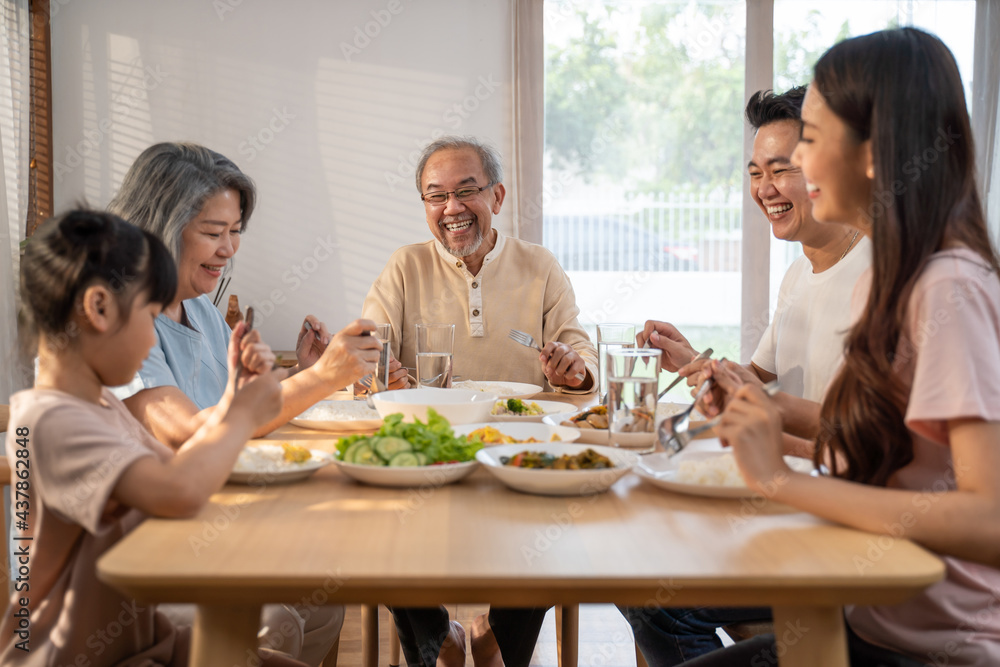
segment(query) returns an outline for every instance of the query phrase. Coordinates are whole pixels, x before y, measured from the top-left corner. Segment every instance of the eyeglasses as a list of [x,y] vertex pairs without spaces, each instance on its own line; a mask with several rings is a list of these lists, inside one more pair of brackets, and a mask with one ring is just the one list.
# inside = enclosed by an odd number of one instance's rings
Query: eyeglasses
[[455,198],[461,202],[468,201],[493,185],[493,184],[482,187],[471,186],[460,188],[454,191],[440,191],[422,194],[421,199],[427,204],[434,206],[446,205],[450,194],[454,194]]

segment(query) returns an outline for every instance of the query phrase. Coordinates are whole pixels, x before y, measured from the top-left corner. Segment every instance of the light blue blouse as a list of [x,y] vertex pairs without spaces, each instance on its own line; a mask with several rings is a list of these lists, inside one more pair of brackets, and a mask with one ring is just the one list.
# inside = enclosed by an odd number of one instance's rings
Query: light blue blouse
[[231,331],[224,318],[206,294],[182,303],[191,328],[176,322],[161,314],[154,322],[156,341],[138,374],[129,384],[111,389],[119,399],[128,398],[142,390],[165,386],[176,386],[201,409],[216,405],[222,397],[228,379],[227,350]]

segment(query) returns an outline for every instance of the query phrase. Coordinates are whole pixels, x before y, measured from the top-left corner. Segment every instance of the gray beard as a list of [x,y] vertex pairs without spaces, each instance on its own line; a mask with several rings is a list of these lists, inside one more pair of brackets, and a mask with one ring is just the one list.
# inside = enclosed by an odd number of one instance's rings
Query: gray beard
[[463,258],[473,254],[478,251],[481,246],[484,239],[481,229],[478,225],[478,221],[474,222],[476,230],[476,236],[471,242],[464,246],[454,248],[446,244],[443,244],[447,251],[454,256],[459,258]]

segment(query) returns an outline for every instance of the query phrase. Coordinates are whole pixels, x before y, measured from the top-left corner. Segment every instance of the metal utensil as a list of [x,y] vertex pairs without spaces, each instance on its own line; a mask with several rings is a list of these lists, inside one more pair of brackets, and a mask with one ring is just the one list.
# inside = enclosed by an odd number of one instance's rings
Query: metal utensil
[[[714,353],[713,349],[710,347],[705,350],[693,358],[689,363],[689,364],[709,358]],[[683,378],[682,376],[678,375],[667,387],[658,394],[657,401],[660,401],[667,392],[678,384]]]
[[[253,330],[255,313],[253,306],[248,306],[244,320],[246,325],[246,329],[240,339],[241,343],[244,338]],[[243,373],[244,367],[241,359],[236,371],[236,382],[238,383]]]
[[[538,345],[530,334],[516,329],[510,329],[508,336],[509,338],[522,345],[533,348],[542,353],[542,348]],[[574,378],[583,381],[586,377],[585,373],[578,373]]]
[[[693,439],[698,435],[715,427],[721,422],[721,414],[694,428],[689,428],[689,419],[694,403],[683,412],[664,420],[658,430],[658,439],[671,457],[683,449]],[[773,396],[780,391],[780,383],[776,380],[763,385],[763,389],[768,396]],[[704,395],[707,385],[712,382],[712,378],[708,379],[699,391],[695,399],[695,403]],[[676,419],[682,415],[684,419]]]

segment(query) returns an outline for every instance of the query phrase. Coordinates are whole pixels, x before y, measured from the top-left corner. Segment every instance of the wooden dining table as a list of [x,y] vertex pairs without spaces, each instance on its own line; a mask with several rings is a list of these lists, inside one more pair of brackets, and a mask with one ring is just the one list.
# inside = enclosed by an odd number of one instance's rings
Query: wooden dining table
[[[704,498],[666,491],[630,473],[598,495],[561,497],[522,494],[508,489],[483,468],[457,483],[406,488],[386,488],[355,483],[332,464],[303,481],[287,484],[226,485],[194,518],[183,520],[149,519],[111,549],[97,564],[100,579],[142,602],[196,603],[191,664],[196,667],[242,664],[256,641],[261,606],[266,602],[430,606],[446,603],[538,606],[613,603],[645,607],[711,605],[773,607],[778,659],[783,666],[842,667],[848,665],[842,606],[846,604],[892,604],[906,600],[942,578],[945,569],[939,558],[905,539],[879,540],[879,536],[835,525],[760,497],[737,499]],[[287,425],[258,442],[287,442],[332,452],[338,434]],[[537,397],[582,405],[594,398],[551,394]]]

